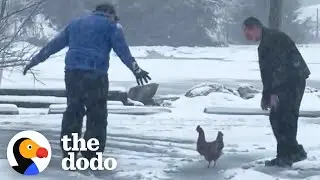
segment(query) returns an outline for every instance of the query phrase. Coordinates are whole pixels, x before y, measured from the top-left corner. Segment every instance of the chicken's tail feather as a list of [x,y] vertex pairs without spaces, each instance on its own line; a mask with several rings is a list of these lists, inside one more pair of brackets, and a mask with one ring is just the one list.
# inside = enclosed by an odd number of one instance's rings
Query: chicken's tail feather
[[223,133],[220,131],[219,130],[216,140],[223,140]]
[[217,144],[217,148],[220,150],[222,150],[224,147],[223,137],[223,133],[220,131],[219,130],[216,140]]

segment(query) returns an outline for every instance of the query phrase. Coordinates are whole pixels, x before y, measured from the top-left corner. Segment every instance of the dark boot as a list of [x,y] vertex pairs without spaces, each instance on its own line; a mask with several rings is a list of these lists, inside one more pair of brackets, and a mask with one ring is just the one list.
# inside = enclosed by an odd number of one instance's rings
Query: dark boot
[[302,161],[306,159],[307,159],[307,154],[304,149],[302,145],[298,145],[296,149],[296,151],[295,151],[290,155],[290,159],[292,163],[294,163]]
[[286,153],[286,149],[284,145],[282,144],[278,144],[277,147],[277,157],[271,160],[267,160],[265,163],[265,166],[270,166],[268,167],[272,166],[285,167],[291,167],[292,165],[292,163]]
[[271,160],[267,160],[265,163],[265,166],[272,167],[270,166],[286,167],[290,167],[292,166],[292,162],[287,158],[282,158],[278,157]]

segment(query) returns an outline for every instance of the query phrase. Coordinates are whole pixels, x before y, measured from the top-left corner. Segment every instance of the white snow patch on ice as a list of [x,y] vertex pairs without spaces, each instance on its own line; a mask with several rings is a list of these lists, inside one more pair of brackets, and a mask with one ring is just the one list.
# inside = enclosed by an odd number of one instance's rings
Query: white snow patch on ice
[[[213,92],[206,96],[201,96],[190,98],[183,96],[179,99],[173,102],[171,106],[175,107],[174,111],[179,110],[183,111],[185,110],[187,114],[188,112],[193,115],[196,111],[198,114],[202,113],[205,107],[228,107],[251,108],[260,108],[261,94],[256,94],[254,98],[247,100],[235,95],[226,93],[217,92]],[[318,111],[320,106],[320,99],[317,95],[317,93],[306,93],[303,98],[301,106],[301,110],[312,111]]]
[[247,170],[237,169],[235,170],[229,170],[225,172],[225,179],[232,180],[242,180],[246,179],[251,180],[255,179],[264,180],[275,180],[274,177],[268,175],[252,170]]
[[16,105],[12,104],[0,104],[0,113],[3,112],[1,113],[6,112],[10,112],[14,113],[18,112],[18,107]]

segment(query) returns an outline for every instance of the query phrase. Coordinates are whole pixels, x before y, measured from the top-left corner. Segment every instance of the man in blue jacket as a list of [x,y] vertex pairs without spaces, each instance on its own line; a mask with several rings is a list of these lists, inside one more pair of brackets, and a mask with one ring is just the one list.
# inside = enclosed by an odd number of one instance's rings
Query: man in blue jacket
[[[91,138],[97,138],[100,144],[98,152],[103,152],[105,148],[107,121],[107,109],[106,105],[109,86],[108,74],[110,53],[112,48],[124,64],[132,71],[136,78],[139,85],[143,84],[143,80],[147,83],[151,79],[146,71],[142,70],[132,56],[124,36],[122,28],[118,21],[118,17],[112,4],[105,3],[98,6],[92,14],[80,17],[73,20],[30,61],[26,66],[23,73],[25,75],[29,69],[44,61],[67,46],[69,47],[65,57],[65,81],[67,101],[67,108],[63,115],[61,134],[61,138],[66,135],[71,139],[71,133],[78,133],[79,137],[81,136],[82,123],[84,115],[87,115],[86,130],[84,137],[87,140]],[[90,159],[95,157],[95,152],[81,152],[84,157]],[[64,158],[68,156],[68,152],[64,151],[61,143]],[[73,142],[70,142],[69,146],[70,148]],[[75,152],[75,158],[78,152]]]

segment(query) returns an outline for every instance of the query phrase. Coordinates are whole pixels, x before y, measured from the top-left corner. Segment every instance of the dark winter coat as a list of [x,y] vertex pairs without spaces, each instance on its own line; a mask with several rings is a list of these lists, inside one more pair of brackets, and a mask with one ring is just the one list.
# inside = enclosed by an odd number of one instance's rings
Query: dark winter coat
[[269,98],[271,94],[277,94],[283,90],[289,83],[293,83],[302,79],[306,79],[310,76],[310,71],[302,56],[291,38],[283,32],[266,28],[263,28],[262,32],[262,36],[260,44],[258,48],[259,59],[259,63],[261,75],[263,86],[263,94],[264,98]]
[[51,55],[56,53],[67,46],[69,47],[65,59],[65,70],[72,70],[76,69],[81,70],[93,70],[100,74],[107,74],[109,67],[109,61],[111,49],[116,53],[127,67],[132,70],[133,61],[135,61],[131,54],[123,33],[121,25],[107,18],[107,15],[101,12],[94,12],[94,13],[74,19],[52,40],[33,58],[32,63],[35,65],[48,59]]

